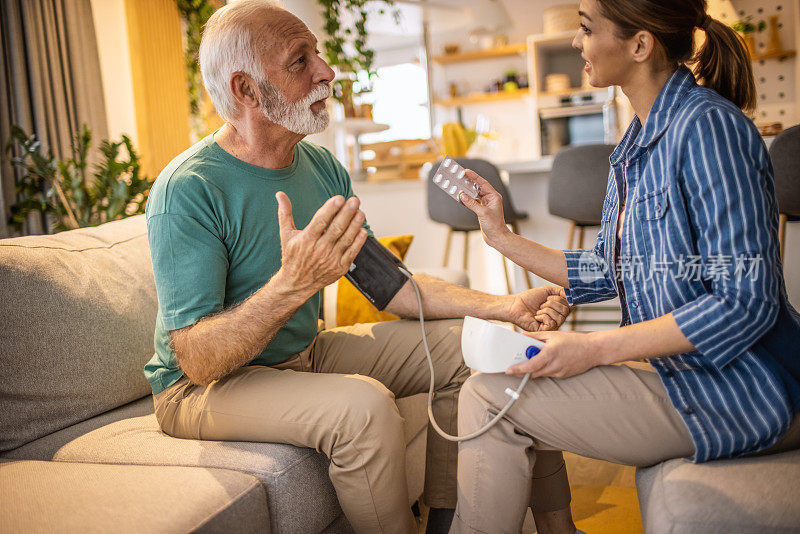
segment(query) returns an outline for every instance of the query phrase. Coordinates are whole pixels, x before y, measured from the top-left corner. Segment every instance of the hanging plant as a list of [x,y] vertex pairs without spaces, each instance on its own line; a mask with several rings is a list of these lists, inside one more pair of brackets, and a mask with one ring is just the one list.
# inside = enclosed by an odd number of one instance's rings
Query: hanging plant
[[199,65],[199,50],[204,26],[218,6],[211,0],[176,0],[177,7],[184,22],[185,32],[185,64],[189,96],[191,128],[196,137],[200,138],[204,136],[206,128],[202,115],[202,105],[205,92]]
[[[374,51],[367,47],[367,23],[369,14],[366,8],[367,0],[316,0],[322,9],[324,28],[327,37],[323,45],[326,60],[330,66],[337,69],[342,77],[334,82],[334,98],[346,106],[352,105],[352,95],[370,91],[369,82],[376,74],[373,68]],[[394,8],[392,13],[395,23],[399,23],[400,11],[396,9],[394,0],[377,0],[386,6]],[[357,75],[361,70],[367,73],[367,83],[355,81]],[[343,25],[342,20],[353,19],[352,25]],[[385,14],[385,7],[380,7],[379,14]]]

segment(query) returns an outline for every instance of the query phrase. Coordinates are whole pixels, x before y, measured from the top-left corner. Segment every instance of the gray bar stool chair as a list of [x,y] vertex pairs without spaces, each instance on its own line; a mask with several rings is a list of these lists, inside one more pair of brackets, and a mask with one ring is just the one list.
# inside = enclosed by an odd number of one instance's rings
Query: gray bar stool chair
[[785,235],[787,221],[800,221],[800,125],[786,129],[773,140],[769,150],[774,169],[775,191],[779,213],[779,239],[781,262],[783,262],[785,255]]
[[[614,145],[597,144],[565,147],[555,155],[549,179],[548,198],[549,212],[553,215],[567,219],[570,223],[566,249],[583,248],[585,228],[600,226],[602,219],[602,209],[607,189],[610,165],[609,158],[615,147]],[[570,327],[573,331],[578,324],[616,324],[618,321],[604,320],[579,320],[576,308],[572,313]],[[604,306],[582,307],[581,311],[604,312],[620,311],[618,307]],[[577,245],[573,244],[577,230]]]
[[[448,265],[453,232],[460,232],[464,234],[463,268],[467,270],[469,233],[481,229],[476,215],[470,210],[454,200],[435,184],[432,179],[442,160],[434,163],[429,173],[427,184],[427,201],[428,213],[431,220],[442,223],[448,226],[443,263],[444,268]],[[527,219],[528,214],[516,210],[511,201],[509,192],[501,179],[499,170],[491,163],[485,160],[468,158],[454,158],[456,162],[464,168],[472,170],[488,181],[497,192],[502,195],[505,221],[515,233],[519,233],[517,225],[518,221]],[[505,258],[503,258],[503,267],[508,290],[510,294],[512,289]],[[528,272],[524,271],[526,283],[529,290],[532,287]]]

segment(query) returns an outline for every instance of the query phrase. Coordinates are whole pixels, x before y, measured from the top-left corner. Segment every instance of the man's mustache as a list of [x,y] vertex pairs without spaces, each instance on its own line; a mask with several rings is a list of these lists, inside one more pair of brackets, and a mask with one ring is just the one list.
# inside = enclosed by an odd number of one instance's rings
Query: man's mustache
[[330,85],[326,84],[320,84],[315,87],[305,98],[306,103],[310,104],[324,99],[332,97],[332,89]]

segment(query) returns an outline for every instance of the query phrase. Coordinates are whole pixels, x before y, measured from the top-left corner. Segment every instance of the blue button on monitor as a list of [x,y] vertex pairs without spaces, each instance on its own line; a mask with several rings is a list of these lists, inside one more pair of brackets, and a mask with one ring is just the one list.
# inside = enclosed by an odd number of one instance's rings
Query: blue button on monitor
[[526,355],[527,359],[530,359],[541,351],[539,348],[535,346],[529,346],[526,350]]

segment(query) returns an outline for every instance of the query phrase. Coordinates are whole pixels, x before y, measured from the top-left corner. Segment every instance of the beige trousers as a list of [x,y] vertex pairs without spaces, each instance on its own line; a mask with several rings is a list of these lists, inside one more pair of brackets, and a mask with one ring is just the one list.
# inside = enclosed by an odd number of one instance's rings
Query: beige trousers
[[[642,364],[635,368],[627,365],[596,367],[581,375],[561,380],[543,378],[531,380],[505,418],[482,436],[460,444],[458,472],[458,505],[451,533],[520,533],[527,506],[536,511],[552,511],[567,507],[570,502],[569,487],[561,451],[569,451],[584,456],[629,465],[651,465],[667,459],[689,456],[695,452],[690,435],[678,412],[673,408],[656,372],[651,366]],[[520,378],[497,374],[479,374],[469,379],[461,390],[459,428],[461,435],[476,430],[490,420],[507,402],[506,387],[517,388]],[[550,467],[548,472],[538,466],[543,458]]]
[[[678,412],[673,407],[655,370],[647,363],[632,362],[625,365],[596,367],[583,374],[566,379],[543,378],[531,380],[505,418],[482,436],[460,444],[458,464],[458,505],[451,533],[519,533],[528,505],[535,511],[552,511],[566,508],[570,502],[569,487],[561,451],[569,451],[580,455],[625,465],[648,466],[670,459],[690,456],[695,452],[691,437]],[[507,387],[517,388],[520,378],[497,374],[480,374],[472,377],[462,387],[459,405],[459,431],[463,435],[482,427],[504,406],[509,398],[504,392]],[[798,413],[786,434],[773,446],[759,454],[775,453],[800,447],[800,415]]]
[[[286,443],[316,449],[330,457],[329,474],[344,512],[357,533],[409,533],[417,530],[410,508],[406,479],[403,422],[393,399],[428,391],[430,377],[418,321],[395,321],[344,327],[320,332],[310,347],[283,364],[272,367],[248,365],[205,387],[191,384],[186,377],[154,397],[157,416],[163,432],[179,438]],[[469,375],[460,352],[461,320],[425,322],[436,378],[433,411],[439,425],[450,434],[456,432],[459,389]],[[429,426],[426,457],[425,502],[432,507],[455,507],[457,445],[441,438]]]

